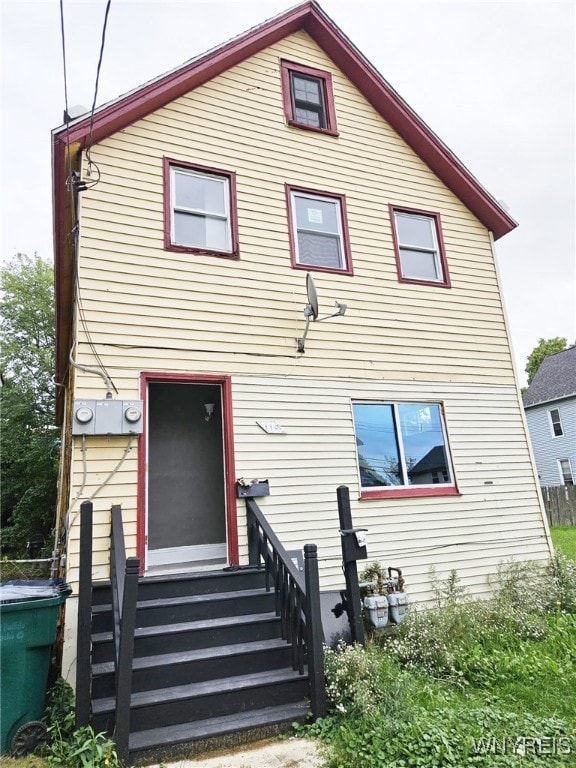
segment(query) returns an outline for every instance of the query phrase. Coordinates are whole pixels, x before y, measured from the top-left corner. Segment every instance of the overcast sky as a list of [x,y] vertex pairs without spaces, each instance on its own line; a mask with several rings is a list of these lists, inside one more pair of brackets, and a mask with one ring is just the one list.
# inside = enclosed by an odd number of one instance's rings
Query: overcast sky
[[[496,198],[504,203],[521,226],[497,242],[498,261],[519,378],[523,384],[526,358],[541,337],[565,336],[571,344],[576,340],[575,197],[576,36],[575,3],[571,0],[450,0],[320,0],[320,5],[388,81]],[[59,0],[2,0],[2,259],[22,251],[52,258],[51,155],[50,130],[62,123],[64,88]],[[99,106],[295,4],[289,0],[218,0],[161,2],[157,0],[112,0],[97,100]],[[69,105],[92,106],[106,0],[63,0],[64,12]]]

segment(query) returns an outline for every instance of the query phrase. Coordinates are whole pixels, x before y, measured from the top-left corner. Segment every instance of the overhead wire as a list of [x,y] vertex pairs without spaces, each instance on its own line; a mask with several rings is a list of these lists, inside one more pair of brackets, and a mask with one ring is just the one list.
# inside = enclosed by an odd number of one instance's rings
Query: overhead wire
[[[101,37],[100,49],[97,67],[93,101],[91,109],[89,135],[86,150],[86,155],[89,167],[96,164],[91,159],[90,153],[93,143],[93,134],[94,118],[97,100],[100,74],[105,44],[108,19],[111,4],[111,0],[107,0],[105,11]],[[95,166],[97,169],[99,174],[99,169]]]

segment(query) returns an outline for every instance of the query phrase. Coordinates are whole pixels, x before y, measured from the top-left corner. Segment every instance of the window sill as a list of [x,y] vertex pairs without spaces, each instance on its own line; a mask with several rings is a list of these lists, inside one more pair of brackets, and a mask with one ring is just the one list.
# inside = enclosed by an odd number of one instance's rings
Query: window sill
[[327,128],[326,129],[308,125],[304,123],[301,123],[291,119],[287,120],[288,125],[296,128],[311,131],[317,133],[324,134],[335,137],[338,137],[339,135],[338,131]]
[[295,269],[310,271],[314,271],[344,275],[353,276],[353,268],[348,268],[340,269],[329,267],[318,266],[310,264],[301,264],[296,262],[291,265]]
[[451,288],[451,283],[448,281],[437,281],[403,277],[401,274],[399,277],[399,282],[401,283],[417,285],[438,287],[441,288]]
[[445,496],[460,496],[461,494],[457,488],[453,486],[447,486],[431,487],[418,487],[398,488],[366,490],[362,490],[360,494],[360,500],[369,499],[385,499],[390,498],[394,499],[403,498],[409,498]]
[[170,243],[165,243],[164,250],[183,253],[189,253],[199,255],[211,256],[221,258],[236,259],[237,261],[240,257],[238,250],[230,251],[232,252],[225,251],[221,251],[181,245]]

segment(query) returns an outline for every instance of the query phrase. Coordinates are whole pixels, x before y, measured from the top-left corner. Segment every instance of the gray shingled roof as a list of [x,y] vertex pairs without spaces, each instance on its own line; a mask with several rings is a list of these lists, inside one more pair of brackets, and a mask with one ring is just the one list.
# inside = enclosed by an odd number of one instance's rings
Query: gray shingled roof
[[576,345],[563,351],[549,356],[544,359],[533,380],[523,396],[524,407],[527,407],[567,397],[576,396]]

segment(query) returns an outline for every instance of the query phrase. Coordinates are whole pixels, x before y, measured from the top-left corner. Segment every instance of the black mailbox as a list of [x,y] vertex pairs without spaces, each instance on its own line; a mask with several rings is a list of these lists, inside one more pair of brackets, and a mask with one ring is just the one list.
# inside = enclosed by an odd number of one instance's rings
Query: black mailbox
[[270,495],[269,482],[268,480],[254,480],[246,482],[243,479],[236,482],[237,498],[256,498]]
[[365,542],[365,536],[366,528],[353,528],[351,529],[340,529],[342,540],[342,550],[345,563],[354,562],[358,560],[367,559],[368,555],[366,545],[367,544],[359,542]]

